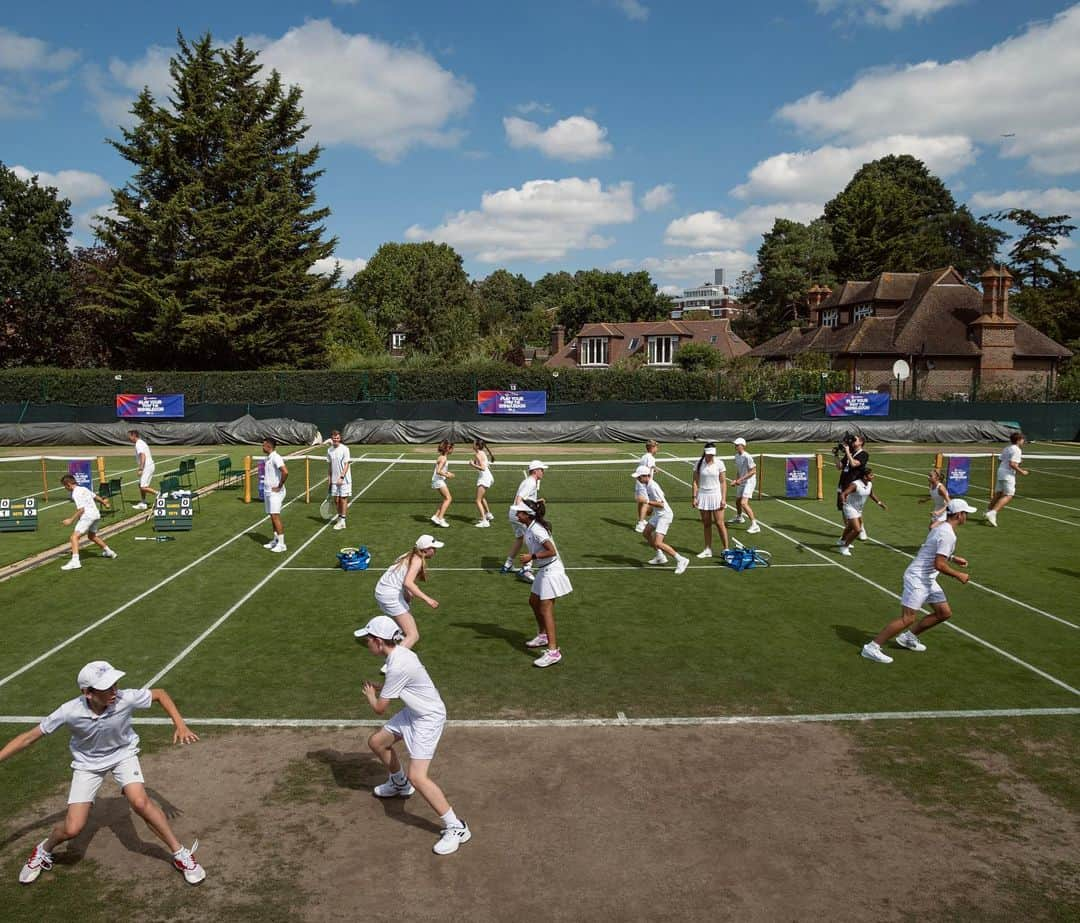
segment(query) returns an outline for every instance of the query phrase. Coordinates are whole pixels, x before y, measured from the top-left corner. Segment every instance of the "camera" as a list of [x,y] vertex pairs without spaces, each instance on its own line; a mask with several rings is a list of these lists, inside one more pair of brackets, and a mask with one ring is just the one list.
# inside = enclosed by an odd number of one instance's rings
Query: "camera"
[[857,437],[855,434],[849,432],[844,434],[840,441],[832,448],[832,453],[838,458],[845,454],[845,447],[854,448],[854,444]]

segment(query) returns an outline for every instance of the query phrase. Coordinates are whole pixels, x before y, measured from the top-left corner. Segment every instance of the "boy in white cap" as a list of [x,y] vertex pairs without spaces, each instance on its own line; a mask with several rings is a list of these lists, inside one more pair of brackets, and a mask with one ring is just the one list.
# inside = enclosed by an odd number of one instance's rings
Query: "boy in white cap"
[[[441,856],[451,854],[472,838],[467,824],[456,815],[441,789],[427,774],[446,722],[446,709],[439,693],[426,670],[415,653],[401,645],[404,636],[393,619],[381,615],[373,618],[362,628],[353,632],[356,637],[364,639],[371,654],[386,658],[385,679],[381,685],[364,680],[362,688],[369,705],[378,716],[384,714],[392,699],[400,698],[405,706],[367,740],[369,747],[390,771],[388,781],[374,787],[373,794],[380,798],[408,797],[417,789],[444,823],[441,838],[433,845],[433,851]],[[410,756],[408,775],[403,769],[394,748],[398,740],[403,740]]]
[[648,503],[653,512],[647,524],[643,534],[646,541],[657,553],[647,563],[651,565],[662,565],[668,562],[667,554],[671,554],[676,560],[675,575],[681,575],[689,565],[689,558],[681,555],[664,540],[674,517],[674,512],[667,502],[663,491],[653,478],[651,470],[644,466],[639,466],[632,475],[636,480],[646,486]]
[[55,846],[79,835],[85,826],[98,791],[107,774],[113,775],[131,805],[172,852],[173,864],[189,884],[199,884],[205,877],[205,871],[192,855],[198,847],[197,839],[189,851],[178,841],[160,807],[147,796],[138,756],[140,739],[132,727],[132,710],[150,708],[155,701],[160,703],[175,725],[173,742],[182,744],[195,742],[199,739],[187,726],[170,696],[162,689],[117,689],[117,681],[125,675],[105,661],[93,661],[78,673],[77,681],[81,694],[58,708],[34,728],[15,737],[0,750],[0,762],[28,747],[44,736],[66,725],[70,731],[73,776],[65,819],[55,825],[48,837],[37,844],[20,872],[19,881],[28,885],[53,867]]
[[748,535],[760,532],[760,527],[757,523],[749,501],[756,487],[756,466],[752,454],[748,452],[746,439],[739,437],[734,440],[734,444],[736,452],[735,461],[737,477],[730,482],[736,489],[737,503],[737,515],[732,522],[739,523],[744,522],[744,516],[750,520],[750,524],[747,530]]
[[[524,505],[526,500],[539,501],[539,485],[548,466],[538,459],[534,459],[527,465],[527,475],[520,483],[509,511],[509,520],[514,533],[514,539],[500,573],[506,574],[514,571],[515,559],[522,546],[526,529],[519,521],[513,507]],[[519,579],[532,583],[534,578],[531,561],[523,566],[518,572]]]
[[62,485],[70,492],[72,501],[76,507],[76,512],[62,521],[64,525],[74,525],[74,529],[70,537],[71,560],[60,567],[66,571],[81,568],[80,551],[80,541],[84,535],[91,541],[102,549],[102,558],[117,558],[117,553],[110,548],[105,541],[97,536],[97,526],[101,516],[96,503],[100,502],[108,506],[108,501],[94,493],[89,488],[80,486],[73,475],[67,474],[61,478]]
[[[963,584],[969,582],[969,574],[950,568],[950,562],[966,568],[967,560],[954,554],[957,541],[955,528],[964,524],[968,514],[977,511],[963,499],[958,497],[947,504],[947,519],[933,525],[925,541],[903,574],[902,615],[891,622],[873,639],[865,644],[860,652],[863,657],[879,663],[891,663],[893,658],[883,652],[882,646],[894,637],[899,646],[915,652],[925,651],[926,647],[919,639],[919,635],[951,617],[952,613],[944,593],[936,582],[939,574],[953,577]],[[920,608],[928,603],[932,611],[916,622]]]
[[[635,483],[635,496],[638,512],[638,519],[634,530],[639,533],[644,532],[650,512],[645,488],[641,483]],[[645,444],[646,451],[641,457],[638,463],[638,467],[647,467],[655,476],[656,460],[659,445],[657,441],[650,439]]]

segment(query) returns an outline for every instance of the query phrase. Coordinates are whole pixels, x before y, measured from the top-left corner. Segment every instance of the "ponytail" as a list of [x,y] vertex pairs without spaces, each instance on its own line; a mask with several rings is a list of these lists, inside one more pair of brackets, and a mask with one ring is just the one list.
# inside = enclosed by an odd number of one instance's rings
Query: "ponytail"
[[524,504],[532,510],[534,514],[534,521],[538,522],[541,526],[549,532],[553,531],[549,521],[545,519],[546,509],[546,505],[545,501],[541,499],[536,500],[525,500]]

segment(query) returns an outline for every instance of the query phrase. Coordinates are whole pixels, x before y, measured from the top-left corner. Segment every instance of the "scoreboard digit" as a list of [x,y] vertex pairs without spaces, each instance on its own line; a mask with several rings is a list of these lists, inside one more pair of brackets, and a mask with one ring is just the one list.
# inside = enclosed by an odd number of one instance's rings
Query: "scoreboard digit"
[[0,532],[13,532],[36,531],[38,523],[36,501],[34,497],[17,498],[0,498]]
[[158,496],[155,501],[153,512],[153,529],[157,532],[191,531],[194,520],[191,496],[173,497],[166,497]]

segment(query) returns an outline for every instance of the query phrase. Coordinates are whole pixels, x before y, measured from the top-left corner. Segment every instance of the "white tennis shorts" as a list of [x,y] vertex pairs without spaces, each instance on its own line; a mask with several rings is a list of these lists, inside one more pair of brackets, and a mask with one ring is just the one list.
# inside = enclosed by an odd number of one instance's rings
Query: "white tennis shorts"
[[567,595],[572,592],[573,588],[560,559],[552,563],[538,567],[534,566],[535,579],[532,585],[531,593],[537,595],[541,600],[554,599]]
[[674,517],[673,513],[667,512],[663,510],[658,510],[648,519],[648,524],[652,526],[655,532],[663,535],[667,534]]
[[140,488],[146,488],[150,486],[152,482],[155,473],[156,467],[154,463],[147,463],[143,468],[140,474],[139,484]]
[[410,614],[410,610],[408,602],[405,597],[404,592],[382,592],[377,590],[375,594],[375,599],[378,606],[384,614],[393,618],[402,614]]
[[266,514],[280,514],[284,503],[286,492],[283,487],[279,492],[275,492],[268,488],[264,489],[264,505]]
[[751,499],[756,488],[756,476],[755,476],[742,483],[737,486],[737,496],[741,498]]
[[384,725],[384,729],[390,731],[394,736],[402,739],[410,756],[415,759],[433,759],[446,722],[445,716],[417,716],[410,708],[405,707],[395,715]]
[[722,493],[720,489],[705,491],[699,491],[697,498],[697,509],[707,511],[718,510],[722,508]]
[[436,490],[440,490],[447,486],[445,478],[439,477],[433,477],[431,483],[431,488]]
[[1012,476],[1002,477],[999,476],[996,483],[996,489],[999,494],[1010,496],[1016,495],[1016,478],[1013,474]]
[[80,535],[85,535],[89,533],[97,533],[96,525],[100,519],[100,515],[95,510],[94,514],[86,513],[76,523],[74,527],[74,532]]
[[911,609],[918,609],[925,604],[937,604],[946,602],[946,597],[936,580],[926,581],[905,577],[903,583],[903,589],[901,599],[902,606]]
[[69,793],[68,804],[85,803],[93,803],[106,776],[111,773],[122,790],[127,785],[135,782],[143,783],[144,781],[138,756],[133,755],[126,758],[110,769],[97,770],[74,769]]
[[330,495],[334,497],[351,497],[352,493],[352,487],[351,478],[345,478],[342,484],[335,483],[331,485]]
[[490,469],[486,469],[478,472],[477,485],[479,487],[490,488],[494,483],[494,477]]

